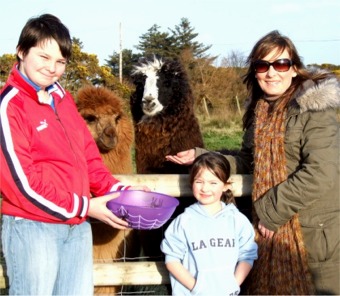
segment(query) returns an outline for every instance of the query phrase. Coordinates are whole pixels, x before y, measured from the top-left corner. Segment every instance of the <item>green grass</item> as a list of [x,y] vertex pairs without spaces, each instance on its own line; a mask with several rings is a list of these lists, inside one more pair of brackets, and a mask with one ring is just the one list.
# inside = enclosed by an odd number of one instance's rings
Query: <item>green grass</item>
[[203,132],[204,143],[207,150],[212,150],[214,151],[224,149],[234,150],[239,149],[241,145],[243,132],[239,131],[236,131],[231,134],[223,134],[223,132],[215,131],[206,131],[208,132]]
[[210,117],[209,119],[200,118],[199,120],[205,146],[206,149],[211,150],[222,150],[220,149],[236,150],[241,147],[243,132],[242,127],[241,118],[234,115],[231,120],[229,115],[221,114]]

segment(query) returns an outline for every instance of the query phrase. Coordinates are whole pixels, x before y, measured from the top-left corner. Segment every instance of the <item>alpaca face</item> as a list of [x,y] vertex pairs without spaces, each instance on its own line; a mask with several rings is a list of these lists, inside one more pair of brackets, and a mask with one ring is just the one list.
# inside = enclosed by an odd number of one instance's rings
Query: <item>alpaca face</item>
[[117,147],[123,132],[127,132],[128,128],[126,123],[127,119],[123,112],[121,100],[108,90],[104,88],[88,87],[80,89],[77,95],[77,106],[79,112],[86,122],[87,126],[101,153],[107,153]]
[[163,64],[162,60],[154,59],[154,61],[143,64],[135,68],[134,74],[143,74],[143,96],[141,100],[141,105],[143,113],[148,116],[153,116],[157,114],[163,110],[164,106],[159,98],[159,72],[161,69]]
[[96,110],[86,109],[88,110],[81,110],[81,115],[85,120],[89,130],[90,130],[91,134],[95,141],[101,153],[105,153],[115,148],[118,140],[117,135],[117,131],[119,123],[121,116],[120,114],[110,113],[106,112],[109,110],[105,110],[105,112],[100,113]]

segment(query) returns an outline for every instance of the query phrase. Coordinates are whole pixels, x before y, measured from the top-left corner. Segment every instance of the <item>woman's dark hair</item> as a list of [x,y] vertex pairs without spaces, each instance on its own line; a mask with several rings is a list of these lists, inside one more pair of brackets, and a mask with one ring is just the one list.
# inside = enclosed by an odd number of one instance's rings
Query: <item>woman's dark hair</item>
[[[195,178],[200,172],[203,168],[205,168],[212,172],[215,176],[225,184],[228,183],[230,176],[230,165],[228,160],[221,154],[214,152],[207,152],[197,157],[194,161],[191,168],[189,177],[190,185],[192,186],[194,182]],[[221,200],[227,204],[232,203],[236,204],[234,197],[230,189],[223,193]]]
[[275,50],[278,56],[283,52],[287,50],[297,75],[297,76],[293,78],[291,86],[287,90],[281,97],[283,99],[291,97],[304,80],[311,79],[315,81],[327,77],[326,73],[312,73],[307,70],[304,65],[293,42],[287,37],[283,35],[278,31],[274,30],[263,37],[256,43],[247,59],[248,71],[243,77],[243,82],[246,84],[250,101],[246,109],[247,109],[243,117],[243,128],[246,129],[252,123],[255,109],[258,100],[265,94],[260,87],[255,76],[255,71],[253,66],[256,61],[261,59]]
[[[28,54],[30,48],[37,46],[39,44],[47,41],[53,39],[56,41],[59,46],[62,55],[65,59],[69,60],[71,56],[72,50],[72,42],[68,28],[56,17],[50,14],[43,14],[43,15],[29,19],[22,30],[19,39],[17,46],[17,50],[22,52],[24,56]],[[20,62],[18,55],[16,59]]]

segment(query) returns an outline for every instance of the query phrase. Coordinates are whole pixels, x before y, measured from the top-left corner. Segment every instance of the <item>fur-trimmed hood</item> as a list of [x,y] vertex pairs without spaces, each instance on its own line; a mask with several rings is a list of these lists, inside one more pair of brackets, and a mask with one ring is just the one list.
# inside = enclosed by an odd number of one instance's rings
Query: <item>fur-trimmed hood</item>
[[305,81],[300,89],[297,93],[295,97],[296,101],[300,108],[300,113],[307,111],[320,111],[325,110],[330,108],[335,109],[340,108],[340,83],[339,79],[335,76],[330,76],[330,77],[320,81],[318,84],[310,80]]

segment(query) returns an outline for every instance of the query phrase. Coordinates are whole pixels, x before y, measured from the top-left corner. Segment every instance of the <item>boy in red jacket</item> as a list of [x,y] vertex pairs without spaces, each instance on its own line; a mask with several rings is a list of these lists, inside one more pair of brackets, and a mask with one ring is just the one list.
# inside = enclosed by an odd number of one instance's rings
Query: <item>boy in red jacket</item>
[[72,51],[72,44],[68,29],[53,15],[46,14],[29,20],[21,32],[17,48],[17,62],[13,67],[7,82],[0,92],[1,104],[0,112],[1,130],[1,185],[3,226],[2,237],[3,251],[5,256],[11,294],[50,295],[93,295],[92,239],[91,228],[86,219],[89,215],[119,229],[127,228],[127,223],[117,217],[106,208],[106,202],[120,194],[105,195],[112,191],[132,189],[150,190],[144,186],[126,187],[113,177],[103,163],[96,145],[70,94],[57,82],[64,72]]

